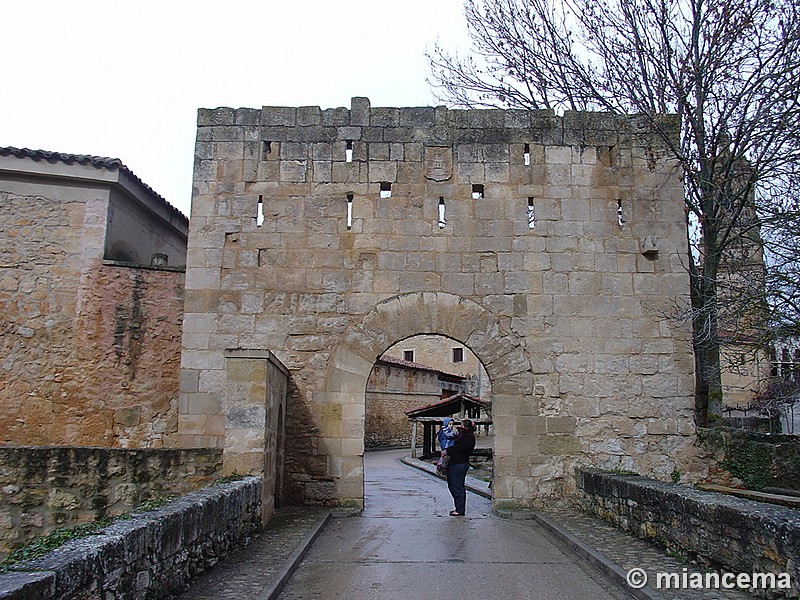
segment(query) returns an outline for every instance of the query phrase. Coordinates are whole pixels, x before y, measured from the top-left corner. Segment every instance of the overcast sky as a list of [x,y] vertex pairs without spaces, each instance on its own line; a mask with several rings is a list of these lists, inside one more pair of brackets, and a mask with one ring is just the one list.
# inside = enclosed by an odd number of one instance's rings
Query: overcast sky
[[5,53],[0,81],[0,145],[118,158],[151,187],[188,216],[197,108],[258,107],[264,105],[349,107],[352,96],[368,96],[373,106],[421,106],[438,104],[426,80],[429,70],[423,53],[439,41],[448,47],[467,46],[462,0],[402,0],[398,2],[355,0],[241,0],[213,1],[138,0],[134,2],[40,0],[1,3],[0,9]]

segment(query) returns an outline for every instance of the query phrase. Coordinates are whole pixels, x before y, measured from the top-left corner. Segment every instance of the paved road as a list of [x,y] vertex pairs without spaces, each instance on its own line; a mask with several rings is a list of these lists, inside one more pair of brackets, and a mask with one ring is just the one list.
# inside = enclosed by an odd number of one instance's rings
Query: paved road
[[532,525],[501,519],[492,515],[490,501],[469,492],[466,517],[449,517],[452,502],[444,482],[398,462],[406,450],[366,453],[365,509],[361,516],[338,519],[328,524],[280,596],[281,600],[319,599],[375,600],[379,599],[484,600],[502,599],[593,600],[627,600],[631,597],[563,546],[543,530]]

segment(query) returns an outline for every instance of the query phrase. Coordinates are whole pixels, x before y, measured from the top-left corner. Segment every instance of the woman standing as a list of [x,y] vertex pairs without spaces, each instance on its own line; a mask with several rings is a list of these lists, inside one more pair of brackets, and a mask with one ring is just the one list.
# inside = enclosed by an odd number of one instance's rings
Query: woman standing
[[469,464],[469,457],[474,449],[476,441],[474,435],[475,427],[471,420],[465,419],[458,428],[459,434],[454,444],[442,452],[450,457],[447,473],[448,488],[454,500],[454,510],[449,513],[450,516],[465,516],[466,496],[465,479]]

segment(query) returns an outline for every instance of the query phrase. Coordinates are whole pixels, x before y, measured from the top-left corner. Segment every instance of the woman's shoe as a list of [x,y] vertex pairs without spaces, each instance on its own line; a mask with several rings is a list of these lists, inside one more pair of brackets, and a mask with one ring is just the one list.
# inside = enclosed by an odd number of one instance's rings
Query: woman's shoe
[[449,513],[450,516],[463,516],[465,515],[454,510]]

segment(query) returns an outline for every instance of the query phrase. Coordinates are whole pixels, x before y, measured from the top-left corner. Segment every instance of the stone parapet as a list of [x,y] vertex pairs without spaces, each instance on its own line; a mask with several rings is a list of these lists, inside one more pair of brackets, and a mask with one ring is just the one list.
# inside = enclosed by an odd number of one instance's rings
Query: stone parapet
[[10,600],[89,600],[111,598],[173,598],[184,590],[189,581],[247,542],[261,527],[262,479],[251,477],[242,480],[193,492],[176,501],[150,512],[132,515],[87,538],[77,539],[40,558],[12,567],[12,572],[0,576],[0,597]]
[[580,503],[585,511],[598,516],[639,537],[677,550],[699,560],[707,566],[734,573],[789,573],[794,587],[786,597],[796,598],[800,589],[800,513],[793,509],[699,490],[687,486],[657,481],[639,476],[619,475],[592,469],[577,469],[576,474]]
[[709,473],[705,480],[711,482],[742,486],[752,490],[793,490],[800,493],[800,438],[794,435],[767,434],[744,431],[731,427],[698,429],[698,440],[700,447],[708,453],[705,459],[709,466]]

